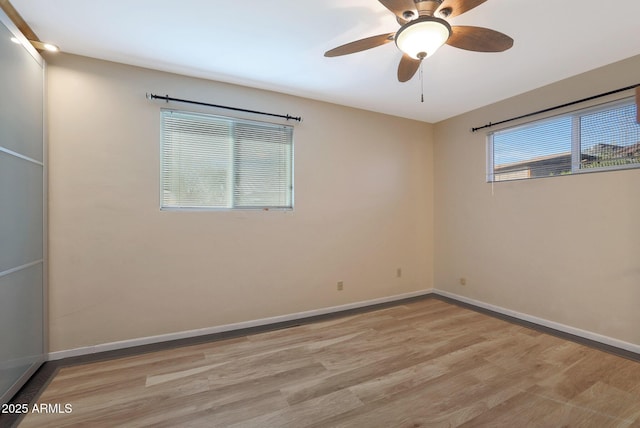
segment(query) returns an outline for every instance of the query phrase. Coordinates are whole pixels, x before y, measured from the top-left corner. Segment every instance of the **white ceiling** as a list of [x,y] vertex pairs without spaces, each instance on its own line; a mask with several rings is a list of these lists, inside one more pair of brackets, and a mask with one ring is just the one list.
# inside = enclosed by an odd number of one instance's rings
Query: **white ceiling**
[[395,31],[399,28],[394,15],[375,0],[179,0],[10,0],[41,40],[58,44],[65,52],[281,92],[433,123],[582,72],[640,54],[640,0],[619,0],[613,3],[600,0],[558,0],[553,2],[528,0],[491,0],[464,14],[450,20],[451,25],[471,25],[487,27],[506,33],[515,40],[514,48],[502,53],[476,53],[445,46],[423,63],[425,101],[420,103],[421,82],[418,74],[406,84],[397,82],[396,71],[401,55],[393,43],[348,56],[324,58],[324,52],[339,45],[365,37]]

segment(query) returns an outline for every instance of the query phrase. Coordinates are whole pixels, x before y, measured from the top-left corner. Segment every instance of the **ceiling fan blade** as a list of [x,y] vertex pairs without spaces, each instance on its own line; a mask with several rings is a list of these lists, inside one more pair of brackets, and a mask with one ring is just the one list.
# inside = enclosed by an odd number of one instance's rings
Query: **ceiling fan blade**
[[444,17],[452,18],[459,15],[464,13],[474,8],[487,1],[488,0],[444,0],[437,10],[435,14]]
[[417,60],[406,54],[404,54],[400,61],[398,69],[398,80],[401,82],[406,82],[413,77],[420,66],[422,60]]
[[418,13],[415,4],[413,0],[379,0],[380,3],[397,16],[400,20],[405,21],[410,20],[418,16]]
[[452,26],[452,33],[446,43],[451,46],[465,50],[481,52],[500,52],[508,50],[513,46],[514,40],[510,37],[497,31],[482,27],[464,26]]
[[332,57],[350,54],[362,51],[386,44],[393,41],[395,33],[387,33],[362,39],[342,45],[328,51],[323,55],[326,57]]

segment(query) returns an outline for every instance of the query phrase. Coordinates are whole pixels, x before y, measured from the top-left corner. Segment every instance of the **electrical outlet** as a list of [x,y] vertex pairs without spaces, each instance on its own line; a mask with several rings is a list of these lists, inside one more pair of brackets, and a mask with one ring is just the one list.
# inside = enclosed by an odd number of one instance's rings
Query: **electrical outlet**
[[466,278],[462,277],[459,280],[460,285],[465,286],[467,282]]
[[337,284],[337,289],[338,291],[342,291],[344,287],[344,285],[343,281],[338,281]]
[[398,278],[402,277],[402,270],[401,268],[397,268],[396,277]]

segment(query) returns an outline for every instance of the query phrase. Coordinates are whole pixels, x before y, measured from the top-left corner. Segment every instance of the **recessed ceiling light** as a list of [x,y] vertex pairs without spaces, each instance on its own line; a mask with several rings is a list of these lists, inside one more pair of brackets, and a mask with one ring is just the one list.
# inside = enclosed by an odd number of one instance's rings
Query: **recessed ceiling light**
[[15,37],[11,37],[11,39],[10,39],[13,43],[20,44],[21,44],[20,40],[19,39]]
[[53,52],[55,52],[59,51],[59,48],[55,45],[49,43],[45,43],[43,46],[45,50]]

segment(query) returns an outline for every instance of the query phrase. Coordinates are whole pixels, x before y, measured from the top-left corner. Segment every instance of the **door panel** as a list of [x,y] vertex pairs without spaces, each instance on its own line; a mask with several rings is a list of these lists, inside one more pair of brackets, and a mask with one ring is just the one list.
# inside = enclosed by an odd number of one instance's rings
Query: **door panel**
[[44,110],[44,62],[34,49],[11,42],[12,36],[24,41],[17,29],[5,14],[0,10],[0,291],[0,403],[5,403],[12,397],[44,360],[46,323],[44,318],[46,289],[46,232],[45,228],[46,190],[43,120]]
[[43,69],[41,64],[22,46],[11,41],[13,34],[5,25],[0,25],[0,93],[2,97],[0,104],[0,146],[41,162],[43,161],[42,141],[43,93]]
[[43,271],[42,262],[35,265],[0,277],[0,322],[2,334],[2,345],[0,349],[0,391],[8,391],[33,365],[41,360],[43,352],[43,318],[43,295],[42,291]]
[[43,228],[42,215],[43,209],[42,166],[5,153],[0,152],[0,198],[1,204],[0,213],[0,272],[43,259]]

